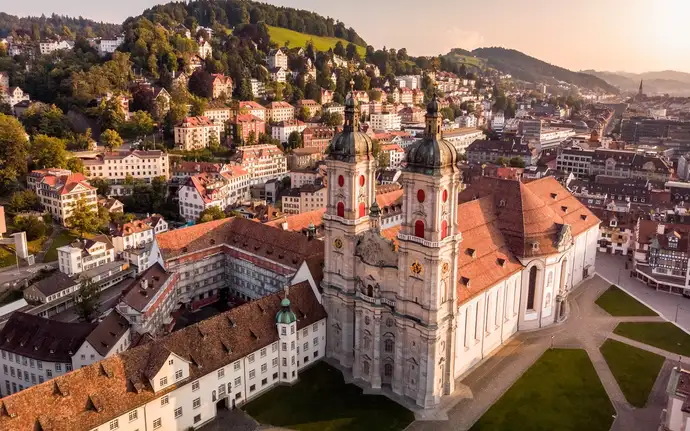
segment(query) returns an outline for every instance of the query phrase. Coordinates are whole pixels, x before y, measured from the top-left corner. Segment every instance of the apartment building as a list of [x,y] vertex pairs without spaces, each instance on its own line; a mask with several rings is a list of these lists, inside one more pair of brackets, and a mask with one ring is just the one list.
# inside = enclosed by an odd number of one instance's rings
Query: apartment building
[[267,105],[266,109],[268,117],[268,121],[272,123],[277,123],[283,121],[289,121],[295,119],[295,107],[290,104],[286,102],[281,101],[279,102],[272,102]]
[[383,155],[388,163],[388,168],[396,168],[400,167],[405,157],[405,151],[397,144],[382,144],[380,150]]
[[576,178],[582,179],[590,176],[591,167],[590,167],[594,155],[594,151],[573,148],[569,149],[564,149],[557,157],[557,170],[558,170],[568,173],[573,173]]
[[401,130],[401,118],[399,114],[395,113],[379,113],[377,114],[371,114],[370,119],[370,125],[371,129],[376,130]]
[[63,169],[43,169],[33,171],[27,175],[27,186],[36,192],[43,207],[52,217],[64,226],[68,226],[67,219],[71,216],[72,208],[81,199],[85,200],[88,207],[96,212],[97,206],[97,199],[96,188],[89,185],[84,174],[76,173]]
[[224,104],[212,103],[204,110],[203,115],[213,122],[217,125],[223,125],[227,122],[232,118],[232,109]]
[[233,160],[238,165],[250,174],[251,181],[251,185],[259,184],[263,184],[272,179],[282,179],[287,173],[287,160],[281,149],[274,145],[265,144],[267,145],[259,145],[239,147]]
[[305,185],[310,185],[322,183],[326,182],[326,174],[325,165],[314,169],[294,170],[289,170],[290,183],[293,188],[299,188]]
[[266,124],[262,119],[250,114],[240,114],[230,120],[229,124],[231,129],[231,135],[234,143],[239,144],[256,144],[260,136],[265,133]]
[[526,167],[535,164],[539,158],[539,153],[532,145],[522,142],[519,138],[508,141],[479,139],[475,141],[467,147],[466,152],[469,163],[474,164],[490,163],[501,157],[507,159],[517,157],[523,160]]
[[424,110],[417,106],[408,106],[399,111],[398,114],[400,115],[402,123],[410,123],[414,124],[423,123],[424,121],[425,110]]
[[139,274],[146,270],[158,260],[159,252],[155,238],[156,234],[168,231],[167,222],[160,215],[154,215],[142,220],[137,220],[119,225],[113,224],[110,231],[113,245],[115,250],[123,259],[127,261],[136,268],[136,273]]
[[472,143],[477,140],[481,140],[485,138],[485,135],[483,131],[475,128],[463,128],[461,129],[456,129],[446,130],[442,132],[443,139],[451,143],[457,150],[459,154],[464,154],[467,148]]
[[124,43],[125,39],[124,35],[120,35],[113,39],[104,38],[98,39],[97,45],[97,49],[100,55],[111,54],[113,53]]
[[132,177],[150,184],[155,177],[163,177],[167,182],[170,178],[169,157],[167,153],[159,150],[144,151],[134,150],[135,151],[106,152],[93,158],[83,158],[85,176],[90,179],[97,178],[105,178],[110,184],[110,196],[124,196],[128,190],[124,185],[126,177]]
[[321,209],[326,206],[326,187],[322,185],[312,184],[306,184],[298,188],[293,188],[282,196],[282,211],[286,214],[297,214]]
[[36,424],[49,418],[53,428],[79,431],[107,431],[118,430],[135,431],[197,429],[215,419],[219,410],[241,405],[280,384],[292,384],[297,381],[301,370],[324,357],[326,340],[326,314],[318,292],[305,283],[241,306],[209,319],[67,374],[54,384],[50,382],[5,398],[5,405],[14,406],[12,415],[0,415],[0,429],[34,429]]
[[302,132],[303,142],[303,148],[317,148],[323,154],[335,135],[335,129],[331,127],[321,126],[306,127]]
[[46,55],[54,52],[60,50],[68,50],[72,48],[74,42],[63,40],[48,40],[39,42],[39,51],[41,55]]
[[221,136],[224,130],[223,126],[215,123],[206,117],[200,116],[198,117],[189,117],[185,118],[182,124],[174,127],[174,141],[176,146],[181,149],[189,151],[190,150],[202,149],[208,147],[212,136],[220,142]]
[[250,83],[252,90],[252,95],[255,97],[261,97],[265,96],[265,87],[264,83],[254,78],[250,78]]
[[223,210],[230,205],[249,199],[250,195],[249,190],[252,175],[240,166],[228,166],[228,169],[218,174],[204,173],[190,176],[178,190],[179,207],[181,216],[188,221],[195,221],[205,209],[215,206]]
[[104,235],[99,235],[91,239],[81,239],[73,241],[72,243],[58,248],[58,255],[59,271],[71,276],[106,264],[115,261],[115,250],[110,240]]
[[140,334],[148,333],[154,336],[170,332],[175,322],[172,313],[177,305],[178,299],[176,285],[179,275],[165,270],[161,264],[157,262],[137,276],[124,291],[121,301],[116,305],[116,310],[130,322],[134,331]]
[[276,123],[278,124],[271,125],[271,136],[276,139],[281,143],[287,143],[289,138],[290,134],[294,132],[301,133],[307,128],[306,124],[302,121],[293,119],[294,120],[287,120]]
[[259,118],[260,119],[265,122],[267,119],[267,112],[266,108],[256,102],[252,101],[240,101],[238,105],[240,114],[249,114]]
[[[228,218],[179,229],[162,234],[157,237],[167,272],[177,272],[180,276],[178,284],[179,301],[194,309],[216,301],[220,289],[229,288],[232,295],[247,300],[254,300],[279,291],[287,285],[297,282],[304,272],[306,264],[319,266],[323,259],[324,245],[321,241],[312,241],[299,234],[288,232],[243,218]],[[321,274],[311,273],[316,284],[320,283]]]
[[660,291],[677,294],[690,294],[690,275],[688,271],[690,254],[690,226],[683,224],[672,224],[650,220],[638,219],[634,234],[633,267],[635,276],[649,286]]
[[[0,331],[0,361],[3,373],[0,378],[0,391],[4,397],[16,393],[32,386],[38,385],[126,350],[130,343],[130,334],[128,322],[116,313],[111,313],[98,323],[84,323],[64,322],[48,319],[19,311],[15,311]],[[11,427],[7,429],[21,429]]]
[[279,67],[286,69],[288,69],[288,56],[280,49],[272,49],[266,57],[266,61],[269,69]]
[[201,162],[188,161],[178,160],[180,161],[175,161],[171,169],[172,180],[181,181],[185,180],[189,177],[201,173],[218,174],[229,170],[229,165],[223,163]]

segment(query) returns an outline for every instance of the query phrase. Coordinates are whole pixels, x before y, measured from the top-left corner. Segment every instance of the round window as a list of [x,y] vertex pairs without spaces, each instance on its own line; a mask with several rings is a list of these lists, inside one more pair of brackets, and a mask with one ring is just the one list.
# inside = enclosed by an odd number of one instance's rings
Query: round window
[[425,200],[425,193],[424,191],[420,189],[417,193],[417,198],[420,203],[423,203]]
[[344,185],[344,178],[341,174],[338,178],[338,185],[341,187],[345,186]]

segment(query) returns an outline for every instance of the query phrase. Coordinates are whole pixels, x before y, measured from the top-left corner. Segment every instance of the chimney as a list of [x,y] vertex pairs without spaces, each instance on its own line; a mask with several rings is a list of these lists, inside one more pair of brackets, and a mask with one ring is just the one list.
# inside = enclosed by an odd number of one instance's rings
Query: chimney
[[147,279],[143,279],[141,282],[141,289],[146,290],[148,287],[148,281]]
[[663,235],[665,232],[665,225],[660,223],[660,224],[657,225],[657,234]]

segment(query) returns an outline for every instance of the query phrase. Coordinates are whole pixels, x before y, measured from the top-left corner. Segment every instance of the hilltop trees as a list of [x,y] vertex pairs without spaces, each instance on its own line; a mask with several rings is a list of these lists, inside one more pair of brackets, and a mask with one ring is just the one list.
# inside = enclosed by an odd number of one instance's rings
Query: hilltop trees
[[102,133],[100,138],[101,144],[105,147],[110,151],[121,146],[124,142],[116,130],[108,129]]
[[4,114],[0,114],[0,186],[5,192],[15,183],[17,176],[25,174],[27,169],[28,143],[25,132],[18,120],[13,117]]

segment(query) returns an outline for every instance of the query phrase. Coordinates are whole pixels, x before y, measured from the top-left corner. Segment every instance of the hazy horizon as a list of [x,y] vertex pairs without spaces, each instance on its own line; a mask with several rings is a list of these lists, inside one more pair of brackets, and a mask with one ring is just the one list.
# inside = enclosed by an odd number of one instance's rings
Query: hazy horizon
[[[406,48],[411,56],[443,54],[456,47],[470,50],[480,47],[500,46],[517,50],[544,61],[573,70],[623,71],[633,73],[673,70],[690,73],[690,57],[682,54],[690,52],[690,27],[684,22],[690,11],[690,3],[683,0],[659,0],[651,8],[645,0],[586,0],[576,3],[559,0],[530,0],[528,4],[506,0],[487,0],[482,3],[458,4],[451,0],[429,0],[423,4],[409,0],[380,0],[376,2],[353,0],[346,2],[325,2],[317,0],[268,0],[272,4],[309,10],[344,22],[348,27],[352,27],[374,48]],[[26,0],[2,6],[0,11],[19,16],[57,14],[89,18],[98,21],[119,23],[153,5],[168,2],[152,0],[85,3],[79,0]]]

